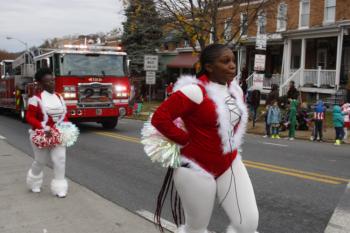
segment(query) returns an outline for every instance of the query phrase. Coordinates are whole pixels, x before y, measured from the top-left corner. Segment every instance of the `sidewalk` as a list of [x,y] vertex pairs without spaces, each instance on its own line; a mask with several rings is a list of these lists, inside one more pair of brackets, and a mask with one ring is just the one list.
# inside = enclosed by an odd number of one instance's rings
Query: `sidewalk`
[[350,183],[349,183],[342,197],[329,222],[325,231],[325,233],[349,233],[350,231]]
[[[252,121],[249,121],[247,129],[247,132],[253,134],[260,135],[264,135],[265,133],[265,123],[263,122],[256,122],[256,124],[254,128],[252,126]],[[335,132],[334,128],[327,128],[327,129],[323,131],[323,140],[329,142],[334,142],[335,140]],[[310,140],[311,132],[311,130],[304,130],[306,131],[297,130],[296,133],[296,137],[297,139]],[[280,136],[283,137],[288,137],[288,130],[282,132],[280,132]]]
[[43,188],[41,193],[35,194],[28,191],[25,184],[25,179],[26,173],[30,166],[32,158],[10,145],[4,140],[0,139],[0,232],[3,233],[159,233],[152,223],[109,201],[101,197],[80,185],[69,180],[69,192],[67,197],[62,199],[57,198],[51,195],[49,186],[52,175],[52,170],[48,168],[44,171],[45,176]]

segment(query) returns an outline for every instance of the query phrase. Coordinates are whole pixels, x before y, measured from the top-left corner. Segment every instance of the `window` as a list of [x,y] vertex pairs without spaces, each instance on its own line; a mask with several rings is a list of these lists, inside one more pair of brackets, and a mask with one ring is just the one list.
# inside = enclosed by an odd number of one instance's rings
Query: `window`
[[310,8],[310,0],[301,0],[300,3],[300,9],[299,28],[307,27],[309,26]]
[[248,28],[248,17],[247,13],[241,13],[240,18],[241,22],[240,27],[241,27],[240,30],[241,36],[247,36]]
[[227,42],[231,40],[232,38],[232,20],[233,19],[230,18],[226,19],[226,20],[224,24],[224,38],[226,42],[227,40]]
[[287,28],[287,4],[283,3],[280,3],[278,8],[277,21],[277,31],[285,31]]
[[266,16],[265,12],[261,11],[262,12],[259,12],[257,20],[257,34],[266,34]]
[[330,23],[335,21],[336,5],[336,0],[325,0],[325,5],[324,22],[326,23]]
[[126,57],[121,55],[96,54],[92,53],[86,54],[61,54],[60,61],[60,73],[63,77],[64,75],[73,76],[84,76],[88,75],[93,76],[116,76],[120,77],[125,76],[126,70]]

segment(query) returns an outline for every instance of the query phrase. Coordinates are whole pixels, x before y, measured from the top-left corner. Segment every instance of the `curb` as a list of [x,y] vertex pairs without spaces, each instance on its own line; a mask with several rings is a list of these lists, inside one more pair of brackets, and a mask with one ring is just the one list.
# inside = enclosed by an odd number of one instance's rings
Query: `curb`
[[349,233],[350,231],[350,183],[349,183],[336,208],[334,211],[332,216],[325,230],[325,233]]

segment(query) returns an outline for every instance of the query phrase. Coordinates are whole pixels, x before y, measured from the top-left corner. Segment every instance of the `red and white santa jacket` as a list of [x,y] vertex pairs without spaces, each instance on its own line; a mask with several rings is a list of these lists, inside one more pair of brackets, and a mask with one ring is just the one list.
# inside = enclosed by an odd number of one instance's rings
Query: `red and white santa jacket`
[[64,100],[60,94],[56,93],[52,94],[46,91],[42,91],[29,99],[28,104],[28,109],[26,115],[26,121],[31,125],[33,130],[38,129],[44,129],[48,127],[53,127],[58,122],[64,121],[68,121],[66,114],[66,106]]
[[[243,97],[243,93],[237,82],[233,81],[228,85],[222,85],[208,81],[210,80],[204,75],[197,79],[193,77],[186,76],[179,79],[174,88],[174,92],[155,112],[152,118],[151,123],[158,131],[171,140],[181,145],[181,154],[184,161],[191,163],[190,166],[199,167],[215,177],[219,176],[229,168],[236,157],[244,136],[248,119],[248,112]],[[181,118],[185,124],[186,131],[179,128],[174,124],[174,119]]]

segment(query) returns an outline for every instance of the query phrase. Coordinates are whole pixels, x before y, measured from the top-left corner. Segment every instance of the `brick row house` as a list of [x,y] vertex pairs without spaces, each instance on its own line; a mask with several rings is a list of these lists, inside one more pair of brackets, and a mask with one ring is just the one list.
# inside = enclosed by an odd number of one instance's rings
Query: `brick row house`
[[[228,0],[226,5],[219,8],[218,33],[224,33],[224,38],[231,38],[227,42],[233,45],[237,59],[238,72],[245,66],[248,71],[248,85],[252,85],[254,65],[254,57],[257,52],[255,46],[258,33],[267,35],[266,58],[264,85],[264,89],[268,90],[272,84],[278,84],[282,95],[286,93],[289,81],[294,81],[307,99],[311,100],[317,98],[337,94],[339,89],[349,86],[350,74],[350,0],[272,0],[268,1],[258,0],[256,1],[242,1],[239,7],[239,12],[235,13],[232,20],[232,12],[237,10],[237,5],[230,5]],[[177,56],[185,51],[192,51],[186,47],[186,43],[177,42],[178,49],[174,50],[174,44],[161,48],[160,53],[176,51]],[[261,7],[264,2],[264,8],[260,8],[257,14],[245,11],[247,5]],[[188,59],[191,64],[186,65],[182,64],[186,69],[192,66],[196,59]],[[235,32],[239,29],[239,34],[233,40],[230,34]],[[174,68],[178,64],[174,62],[170,65]]]
[[[268,90],[272,83],[278,84],[282,95],[286,93],[289,81],[294,81],[303,93],[305,98],[311,100],[317,98],[336,94],[339,89],[345,88],[350,79],[350,0],[282,0],[272,2],[259,12],[255,23],[249,23],[247,16],[250,12],[240,12],[241,25],[241,34],[239,39],[232,41],[236,45],[238,56],[238,68],[246,65],[249,74],[253,73],[255,50],[255,45],[257,33],[266,33],[267,37],[266,56],[266,66],[264,82],[264,88]],[[252,82],[253,76],[249,75],[248,84]],[[228,6],[222,11],[230,11]],[[262,1],[256,1],[252,3],[258,4]]]

